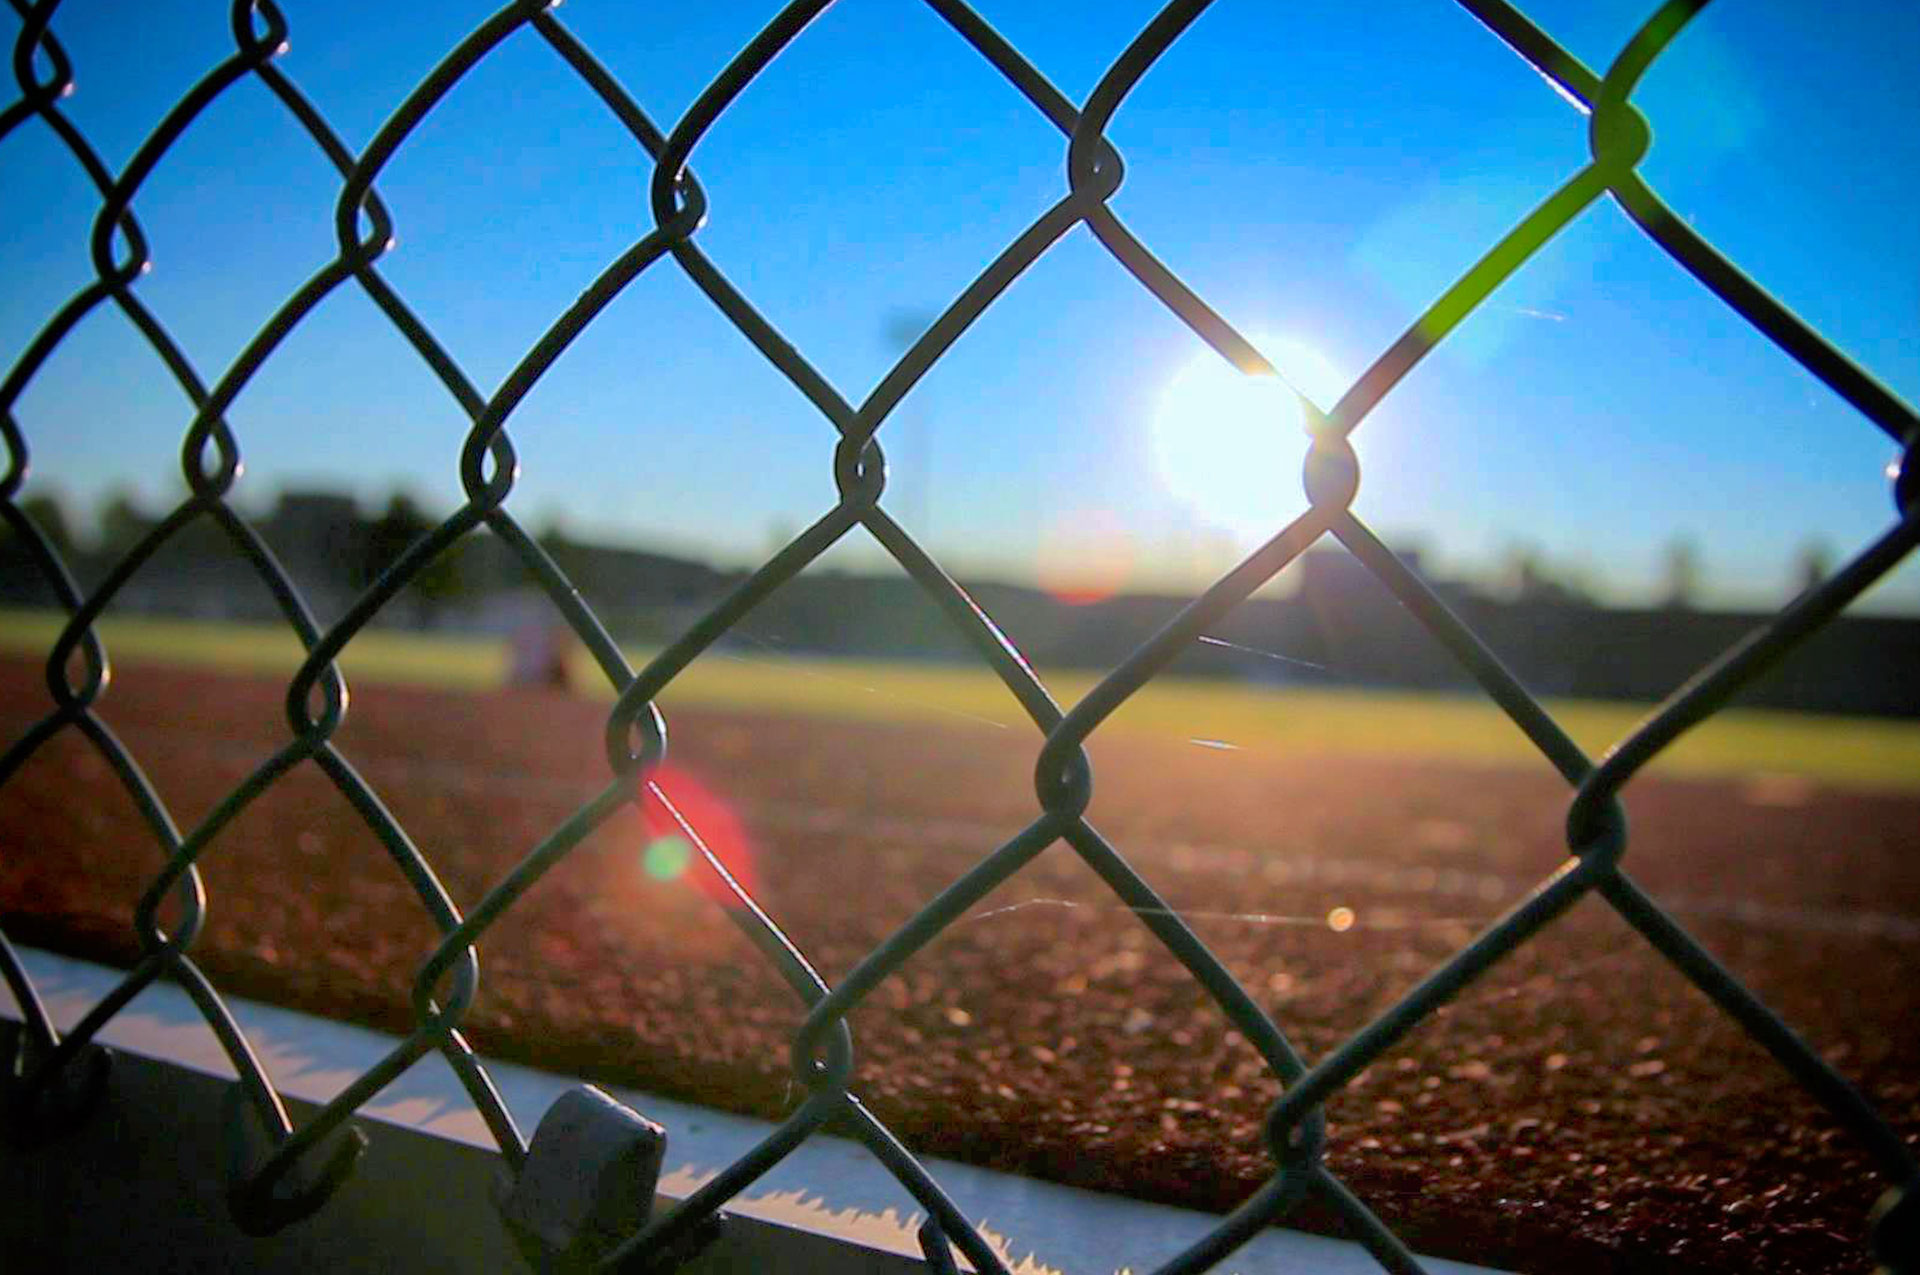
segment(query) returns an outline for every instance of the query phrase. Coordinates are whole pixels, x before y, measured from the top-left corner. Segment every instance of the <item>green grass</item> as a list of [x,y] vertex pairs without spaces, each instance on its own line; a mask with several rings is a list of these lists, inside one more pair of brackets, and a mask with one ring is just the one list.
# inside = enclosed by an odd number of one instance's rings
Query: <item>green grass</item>
[[[1530,743],[1491,703],[1474,696],[1261,687],[1184,678],[1161,678],[1127,702],[1101,731],[1212,741],[1265,752],[1358,754],[1541,764]],[[664,707],[721,707],[873,720],[988,724],[1030,732],[1013,698],[986,668],[715,652],[695,662],[661,696]],[[1920,788],[1920,723],[1734,709],[1685,735],[1653,768],[1666,773],[1783,773],[1853,786]],[[100,626],[113,657],[284,675],[298,665],[301,647],[286,629],[118,616]],[[372,630],[351,643],[341,661],[349,681],[398,682],[476,690],[499,685],[507,665],[504,644],[492,639]],[[1622,737],[1648,711],[1641,705],[1562,701],[1549,704],[1557,720],[1593,756]],[[52,612],[0,612],[0,652],[42,655],[63,622]],[[1077,700],[1097,679],[1085,671],[1043,672],[1043,679],[1064,705]],[[578,685],[605,685],[581,651]],[[627,653],[637,669],[650,653],[638,650]]]

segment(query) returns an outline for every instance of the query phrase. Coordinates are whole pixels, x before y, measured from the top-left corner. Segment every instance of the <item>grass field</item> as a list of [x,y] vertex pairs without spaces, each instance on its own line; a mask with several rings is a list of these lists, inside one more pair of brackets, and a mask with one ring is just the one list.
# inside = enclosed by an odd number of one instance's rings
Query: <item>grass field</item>
[[[1314,753],[1532,764],[1539,755],[1509,719],[1483,697],[1275,687],[1163,676],[1124,705],[1101,732],[1179,739],[1280,754]],[[934,721],[1030,730],[1009,693],[985,667],[898,663],[721,650],[697,660],[662,694],[663,707],[721,708],[881,722]],[[1920,721],[1848,718],[1733,708],[1685,736],[1649,769],[1671,775],[1793,775],[1851,787],[1920,789]],[[284,627],[222,624],[141,617],[112,617],[99,626],[114,658],[274,674],[290,673],[303,655],[296,638]],[[506,647],[500,639],[375,630],[355,639],[341,661],[350,680],[454,689],[497,688],[506,669]],[[1629,731],[1648,709],[1644,705],[1559,700],[1549,707],[1568,733],[1595,758]],[[56,612],[0,612],[0,653],[35,655],[48,649],[64,622]],[[1063,706],[1070,706],[1096,682],[1085,670],[1042,671],[1043,679]],[[576,652],[576,686],[607,689],[584,652]],[[652,653],[637,649],[626,652],[635,669]]]

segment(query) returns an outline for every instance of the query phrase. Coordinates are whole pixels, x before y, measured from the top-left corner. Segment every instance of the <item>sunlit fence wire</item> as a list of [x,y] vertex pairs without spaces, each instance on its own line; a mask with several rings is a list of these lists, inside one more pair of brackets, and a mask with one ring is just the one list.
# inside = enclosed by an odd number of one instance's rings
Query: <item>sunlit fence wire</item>
[[[559,1219],[583,1268],[671,1260],[730,1202],[810,1136],[829,1127],[861,1140],[928,1212],[921,1238],[934,1269],[954,1269],[950,1244],[983,1271],[1005,1271],[1002,1259],[853,1089],[852,1011],[970,907],[1062,841],[1187,969],[1283,1085],[1265,1121],[1271,1176],[1202,1239],[1180,1254],[1141,1254],[1167,1271],[1206,1270],[1310,1196],[1337,1213],[1387,1270],[1420,1270],[1408,1248],[1326,1167],[1323,1104],[1450,999],[1586,896],[1598,896],[1759,1043],[1866,1148],[1889,1187],[1869,1237],[1886,1265],[1913,1270],[1920,1175],[1913,1153],[1861,1095],[1680,927],[1623,869],[1630,838],[1619,795],[1644,767],[1888,573],[1920,540],[1920,422],[1914,411],[1675,217],[1638,171],[1653,133],[1632,99],[1636,84],[1705,1],[1671,0],[1650,17],[1605,72],[1591,70],[1505,0],[1458,2],[1560,92],[1592,157],[1461,276],[1330,406],[1301,401],[1313,437],[1303,477],[1310,505],[1072,704],[1062,708],[996,624],[886,510],[882,431],[896,405],[1011,283],[1073,228],[1083,224],[1142,287],[1243,373],[1278,375],[1261,353],[1157,258],[1108,207],[1125,171],[1104,130],[1124,99],[1208,3],[1174,0],[1145,27],[1077,106],[961,0],[925,2],[1059,131],[1065,146],[1064,192],[939,314],[862,403],[845,399],[701,251],[708,200],[690,165],[706,132],[830,0],[796,0],[763,29],[664,132],[543,3],[509,3],[451,50],[356,155],[275,62],[289,26],[271,0],[234,0],[231,52],[167,112],[117,174],[61,110],[74,73],[53,24],[61,0],[8,0],[23,22],[12,59],[20,97],[0,114],[0,138],[22,127],[50,129],[100,194],[89,243],[97,276],[46,322],[0,383],[0,423],[7,449],[0,513],[70,617],[46,658],[50,710],[0,758],[0,783],[62,731],[84,735],[132,798],[165,862],[135,908],[142,958],[71,1032],[56,1032],[15,952],[0,937],[0,966],[24,1015],[1,1083],[10,1133],[49,1138],[99,1094],[104,1067],[99,1030],[155,979],[173,979],[192,997],[238,1072],[232,1115],[246,1148],[229,1187],[234,1221],[249,1233],[269,1232],[316,1211],[350,1171],[363,1141],[354,1112],[429,1052],[445,1057],[488,1125],[512,1175],[525,1182],[592,1140],[523,1137],[459,1028],[480,990],[479,941],[549,869],[622,807],[651,798],[680,817],[656,777],[667,743],[657,698],[692,661],[841,538],[863,530],[915,580],[1014,695],[1035,726],[1035,815],[1022,832],[981,856],[834,985],[822,979],[768,911],[714,860],[735,922],[806,1006],[790,1062],[806,1099],[759,1145],[656,1220],[592,1240],[581,1217]],[[1699,672],[1595,762],[1486,646],[1351,510],[1361,471],[1348,439],[1400,380],[1560,230],[1604,196],[1726,305],[1840,395],[1900,448],[1886,530],[1845,565]],[[1094,775],[1083,745],[1117,709],[1242,601],[1325,536],[1341,542],[1442,643],[1567,781],[1566,862],[1517,905],[1325,1057],[1311,1062],[1092,822]],[[518,471],[509,427],[517,404],[615,297],[645,270],[679,270],[818,410],[838,501],[637,672],[556,564],[506,508]],[[618,695],[605,724],[607,783],[462,914],[408,834],[333,741],[348,708],[340,654],[435,559],[484,526],[522,560]],[[479,389],[379,271],[395,230],[375,186],[426,115],[510,35],[534,30],[652,159],[651,227],[597,277],[489,395]],[[411,1034],[298,1127],[221,997],[191,956],[210,904],[196,865],[223,829],[290,770],[308,763],[325,773],[389,853],[440,934],[413,984]],[[472,420],[457,462],[465,503],[409,549],[324,630],[273,553],[232,504],[242,445],[224,417],[236,397],[315,307],[338,288],[360,288]],[[186,527],[203,521],[216,527],[267,588],[307,655],[286,688],[287,741],[195,825],[183,831],[135,758],[98,715],[110,667],[96,624],[142,567]],[[284,302],[227,368],[209,382],[136,290],[150,254],[134,208],[143,185],[196,117],[246,79],[262,84],[338,172],[337,254]],[[180,455],[187,496],[87,592],[17,500],[29,466],[29,440],[13,409],[46,360],[86,315],[115,306],[165,363],[193,410]]]

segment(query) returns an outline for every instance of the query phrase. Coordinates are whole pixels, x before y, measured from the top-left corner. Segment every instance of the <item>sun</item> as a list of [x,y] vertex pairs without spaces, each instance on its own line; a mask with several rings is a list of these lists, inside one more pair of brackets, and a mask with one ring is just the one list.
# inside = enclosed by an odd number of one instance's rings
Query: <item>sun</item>
[[1300,473],[1309,442],[1306,413],[1294,387],[1322,410],[1330,409],[1351,381],[1318,349],[1296,339],[1255,340],[1280,375],[1245,375],[1210,348],[1177,370],[1158,396],[1151,422],[1153,453],[1159,475],[1168,492],[1200,520],[1226,531],[1246,546],[1269,538],[1304,507]]

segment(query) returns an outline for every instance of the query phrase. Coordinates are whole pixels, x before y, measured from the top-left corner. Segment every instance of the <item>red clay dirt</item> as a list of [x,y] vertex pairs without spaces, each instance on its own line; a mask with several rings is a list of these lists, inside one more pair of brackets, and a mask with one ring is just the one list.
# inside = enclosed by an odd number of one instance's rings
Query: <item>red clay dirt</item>
[[[1330,1102],[1329,1166],[1418,1250],[1559,1275],[1606,1271],[1867,1271],[1866,1213],[1884,1184],[1855,1144],[1757,1047],[1601,902],[1590,898],[1483,978]],[[1240,1201],[1273,1170],[1260,1131],[1278,1083],[1186,973],[1065,846],[1054,846],[883,984],[853,1016],[859,1094],[915,1150],[1213,1211]],[[1561,863],[1567,790],[1548,770],[1222,751],[1179,740],[1095,739],[1092,819],[1272,1014],[1309,1061],[1338,1045]],[[1629,871],[1878,1105],[1910,1142],[1920,1141],[1920,799],[1789,784],[1642,779],[1629,790]],[[829,982],[1037,813],[1030,780],[1038,735],[986,726],[864,723],[669,708],[676,797],[703,808],[694,818]],[[650,829],[628,809],[580,846],[480,941],[481,991],[463,1026],[483,1052],[772,1118],[792,1109],[787,1055],[800,1004],[692,879],[655,880],[642,867]],[[307,763],[258,798],[204,853],[208,922],[192,953],[222,989],[405,1032],[411,979],[436,938],[410,888],[328,779]],[[478,696],[360,685],[336,744],[402,822],[463,909],[607,781],[603,705],[536,690]],[[93,747],[70,730],[44,745],[0,791],[0,919],[14,939],[124,965],[135,952],[131,908],[161,860],[153,839]],[[281,682],[139,666],[120,668],[100,711],[146,770],[184,831],[288,738]],[[48,706],[37,664],[0,659],[0,739],[20,735]],[[1293,1223],[1332,1230],[1330,1218],[1306,1209]]]

